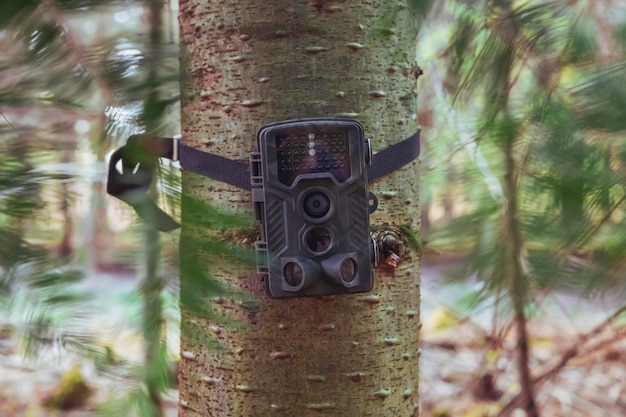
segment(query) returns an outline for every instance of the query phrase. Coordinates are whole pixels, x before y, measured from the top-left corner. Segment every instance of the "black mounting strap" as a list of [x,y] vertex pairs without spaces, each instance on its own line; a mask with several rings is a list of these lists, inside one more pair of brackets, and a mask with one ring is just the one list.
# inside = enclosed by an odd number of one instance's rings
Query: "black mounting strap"
[[[113,153],[109,163],[107,192],[132,206],[143,220],[162,231],[170,231],[180,226],[174,220],[157,206],[148,194],[154,171],[161,157],[180,162],[182,169],[247,190],[251,190],[250,167],[248,162],[234,160],[210,153],[204,152],[182,144],[177,139],[156,137],[146,134],[138,134],[130,137],[124,146]],[[420,153],[420,131],[418,130],[415,134],[380,151],[373,155],[372,164],[368,166],[368,181],[372,182],[400,168],[416,159]],[[121,160],[120,172],[117,166]]]
[[[146,223],[154,225],[160,231],[170,231],[179,227],[178,223],[156,205],[148,193],[159,157],[172,158],[172,138],[157,138],[144,134],[132,136],[127,140],[127,144],[113,153],[110,159],[109,164],[107,183],[107,193],[125,202],[134,208],[137,213]],[[116,167],[121,161],[120,171]]]

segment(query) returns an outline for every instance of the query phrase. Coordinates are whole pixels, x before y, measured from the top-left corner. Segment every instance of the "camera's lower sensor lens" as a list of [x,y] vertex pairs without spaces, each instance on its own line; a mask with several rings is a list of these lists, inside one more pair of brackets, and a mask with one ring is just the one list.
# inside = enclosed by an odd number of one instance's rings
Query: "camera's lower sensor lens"
[[289,262],[284,266],[283,271],[283,276],[286,282],[293,287],[297,287],[301,285],[304,279],[304,273],[300,265],[294,262]]
[[329,250],[332,244],[332,237],[329,231],[322,227],[314,227],[307,232],[304,240],[305,240],[306,245],[312,252],[320,254],[325,252]]
[[304,212],[312,218],[318,219],[323,217],[327,215],[330,210],[331,206],[331,201],[329,197],[324,193],[320,191],[314,191],[309,194],[304,198],[303,203]]
[[356,276],[357,266],[355,260],[351,258],[347,258],[341,263],[340,270],[340,276],[341,280],[348,283],[353,281]]

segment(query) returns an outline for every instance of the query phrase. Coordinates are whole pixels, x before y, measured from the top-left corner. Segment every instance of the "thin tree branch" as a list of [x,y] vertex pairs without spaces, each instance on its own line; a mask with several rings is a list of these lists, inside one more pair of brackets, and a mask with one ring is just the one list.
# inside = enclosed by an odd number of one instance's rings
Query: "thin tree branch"
[[[558,363],[538,376],[533,379],[533,384],[540,384],[553,377],[564,368],[571,359],[583,355],[591,350],[582,351],[582,346],[588,342],[592,338],[598,335],[618,318],[622,313],[626,312],[626,305],[618,309],[618,310],[603,322],[587,333],[580,336],[562,356]],[[602,343],[598,346],[601,347]]]
[[0,116],[1,114],[2,116],[9,126],[14,130],[15,130],[15,127],[14,126],[8,119],[4,114],[5,113],[0,112]]
[[[592,348],[582,351],[582,346],[588,342],[592,338],[600,334],[622,314],[626,312],[626,305],[624,305],[604,321],[589,332],[582,335],[567,349],[556,364],[539,375],[532,379],[532,383],[535,388],[556,376],[572,359],[596,351],[600,348],[620,340],[624,332],[620,332],[618,336],[598,344]],[[511,399],[502,409],[497,417],[503,417],[507,416],[515,409],[521,406],[524,398],[521,392]]]

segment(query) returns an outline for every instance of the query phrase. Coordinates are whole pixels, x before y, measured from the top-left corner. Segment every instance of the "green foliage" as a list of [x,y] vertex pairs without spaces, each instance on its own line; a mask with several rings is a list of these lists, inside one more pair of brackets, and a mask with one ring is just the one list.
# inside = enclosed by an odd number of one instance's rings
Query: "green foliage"
[[[533,404],[527,345],[526,318],[533,313],[536,299],[554,289],[574,290],[580,293],[623,292],[626,287],[617,280],[626,263],[623,227],[626,196],[624,185],[624,132],[626,128],[626,78],[624,48],[612,47],[610,59],[605,51],[613,45],[621,45],[619,24],[612,39],[603,38],[607,32],[599,28],[605,22],[589,11],[591,3],[543,2],[488,1],[453,7],[451,12],[459,22],[451,32],[450,41],[442,55],[448,67],[444,86],[453,98],[454,108],[474,121],[474,142],[469,146],[466,132],[459,140],[470,157],[454,156],[455,199],[464,202],[464,214],[454,217],[440,233],[429,238],[429,245],[437,246],[437,241],[452,242],[468,256],[459,277],[474,276],[482,286],[479,295],[484,299],[495,297],[499,302],[497,310],[513,310],[518,339],[520,383],[526,398],[528,415],[537,415]],[[478,172],[486,181],[476,182]]]
[[47,207],[40,195],[43,185],[51,182],[53,178],[32,171],[35,153],[5,135],[5,141],[0,144],[4,157],[0,163],[0,254],[0,310],[1,324],[9,324],[16,329],[16,337],[23,338],[24,353],[35,356],[38,350],[47,346],[63,346],[71,350],[86,351],[91,349],[91,337],[80,327],[80,318],[84,313],[85,294],[74,286],[82,280],[82,274],[53,258],[45,248],[35,244],[25,232],[27,223],[43,213]]
[[237,229],[247,233],[254,233],[257,229],[251,216],[239,213],[227,212],[220,210],[205,203],[197,200],[187,195],[182,195],[182,203],[189,212],[194,224],[200,227],[212,230],[218,230],[225,231],[233,229]]
[[573,98],[579,102],[576,108],[577,116],[581,119],[587,129],[596,129],[611,132],[623,132],[626,128],[626,120],[624,113],[626,102],[626,63],[622,60],[614,64],[602,65],[595,65],[595,70],[584,76],[578,84],[572,88]]
[[[226,262],[251,266],[255,264],[255,252],[247,246],[234,244],[216,237],[214,240],[206,239],[201,240],[189,238],[180,241],[180,264],[181,274],[188,278],[185,285],[181,287],[180,302],[184,309],[191,312],[200,317],[209,318],[215,318],[207,300],[228,296],[237,298],[246,303],[252,305],[244,294],[238,294],[233,288],[228,288],[212,277],[211,272],[212,265]],[[199,258],[198,253],[202,254],[202,259]],[[234,323],[219,323],[229,325]]]
[[593,22],[591,22],[587,19],[580,19],[571,29],[569,44],[565,52],[565,61],[574,64],[579,64],[593,60],[593,58],[597,51],[597,40],[594,33]]
[[[513,146],[516,170],[513,174],[519,201],[519,218],[523,239],[527,278],[540,288],[551,288],[557,285],[569,287],[593,276],[595,288],[610,288],[613,274],[608,273],[602,280],[596,272],[606,269],[598,264],[601,257],[595,256],[592,262],[581,262],[581,254],[598,254],[597,238],[621,226],[618,215],[624,207],[624,177],[619,168],[624,163],[622,141],[602,140],[601,136],[624,131],[626,118],[624,58],[609,63],[597,62],[590,65],[596,52],[595,23],[578,10],[568,7],[561,2],[530,2],[508,9],[507,2],[489,7],[459,6],[454,9],[457,20],[444,56],[450,61],[448,80],[459,79],[453,90],[458,105],[468,103],[481,108],[476,125],[481,153],[489,157],[489,163],[494,172],[504,172],[505,163],[500,152]],[[476,187],[474,174],[479,167],[466,165],[464,178],[475,198],[469,198],[471,212],[453,220],[447,230],[455,235],[456,243],[472,249],[467,272],[478,272],[490,286],[501,279],[502,253],[496,241],[507,238],[502,216],[504,200],[494,199],[486,187]],[[584,284],[578,288],[589,289]]]
[[[10,90],[0,93],[0,103],[4,114],[20,114],[22,105],[31,109],[64,111],[50,114],[74,114],[75,119],[96,117],[106,121],[106,135],[93,135],[92,148],[100,160],[112,146],[125,140],[128,135],[144,128],[156,133],[167,128],[169,114],[176,114],[172,107],[178,100],[177,75],[177,54],[175,38],[168,38],[164,53],[155,57],[161,46],[151,44],[153,38],[145,25],[108,28],[100,36],[82,38],[80,28],[84,20],[98,24],[113,17],[102,15],[131,4],[143,8],[147,3],[136,1],[94,1],[68,0],[45,2],[16,2],[8,0],[0,4],[0,43],[5,51],[0,59],[0,79],[9,80]],[[158,239],[146,232],[148,261],[142,287],[144,305],[142,333],[146,340],[146,364],[138,370],[118,359],[112,350],[95,342],[84,325],[90,315],[88,299],[80,289],[80,276],[50,253],[50,243],[41,237],[34,239],[25,232],[46,206],[41,190],[50,190],[52,180],[72,181],[81,176],[56,178],[37,169],[39,154],[32,150],[45,148],[42,144],[43,137],[52,139],[49,158],[59,158],[59,151],[75,150],[74,136],[63,137],[68,130],[60,121],[51,128],[23,128],[21,121],[7,117],[7,123],[0,124],[4,143],[24,143],[25,137],[34,141],[35,146],[7,150],[0,166],[0,228],[4,241],[0,253],[0,316],[15,327],[27,354],[36,356],[42,347],[53,346],[78,352],[84,357],[91,358],[102,373],[123,374],[141,382],[134,398],[137,415],[157,415],[159,406],[158,393],[170,389],[172,381],[161,327],[167,319],[163,293],[166,282],[157,271],[160,263]],[[159,194],[168,210],[177,211],[180,205],[172,195],[180,182],[170,169],[162,168]],[[61,141],[70,145],[58,146]]]
[[403,235],[407,242],[407,246],[413,251],[414,251],[416,255],[421,256],[422,250],[422,241],[419,232],[414,231],[411,227],[407,225],[400,226]]
[[37,0],[4,0],[0,5],[0,29],[13,21],[19,20],[23,16],[31,12],[38,7],[40,2]]
[[409,0],[408,4],[415,18],[420,20],[426,18],[436,2],[432,0]]

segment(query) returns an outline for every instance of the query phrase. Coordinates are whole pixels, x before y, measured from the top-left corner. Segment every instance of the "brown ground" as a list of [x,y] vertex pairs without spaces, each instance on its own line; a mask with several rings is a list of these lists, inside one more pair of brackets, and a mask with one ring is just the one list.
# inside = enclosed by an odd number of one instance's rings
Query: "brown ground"
[[[507,314],[503,312],[497,328],[504,331],[503,337],[493,337],[493,306],[487,302],[474,309],[471,318],[464,318],[462,309],[452,303],[470,293],[472,284],[454,285],[445,283],[448,267],[444,264],[426,260],[423,269],[422,311],[424,325],[422,333],[421,380],[422,417],[492,417],[519,391],[515,366],[515,343],[512,330],[506,331]],[[542,375],[561,361],[566,352],[575,353],[564,367],[541,384],[536,385],[537,401],[544,417],[625,417],[626,411],[626,317],[622,316],[596,334],[589,334],[620,306],[619,300],[596,299],[584,300],[572,295],[560,294],[544,299],[529,326],[532,352],[531,365],[534,377]],[[106,400],[113,393],[123,392],[133,384],[130,379],[99,376],[92,364],[51,351],[44,352],[37,361],[24,361],[16,340],[9,335],[0,333],[0,417],[39,417],[43,416],[78,417],[95,415],[94,406]],[[96,287],[112,289],[102,304],[116,311],[101,315],[103,321],[90,323],[103,334],[109,333],[106,342],[118,352],[125,351],[127,360],[136,360],[140,355],[140,338],[128,328],[120,330],[120,323],[124,323],[125,315],[117,310],[119,298],[132,290],[134,283],[128,277],[100,276],[92,281]],[[41,406],[59,383],[60,378],[77,363],[93,393],[87,403],[68,411],[52,411]],[[165,401],[166,417],[177,416],[176,391],[172,391]],[[521,417],[525,415],[521,410],[514,410],[510,416]]]

